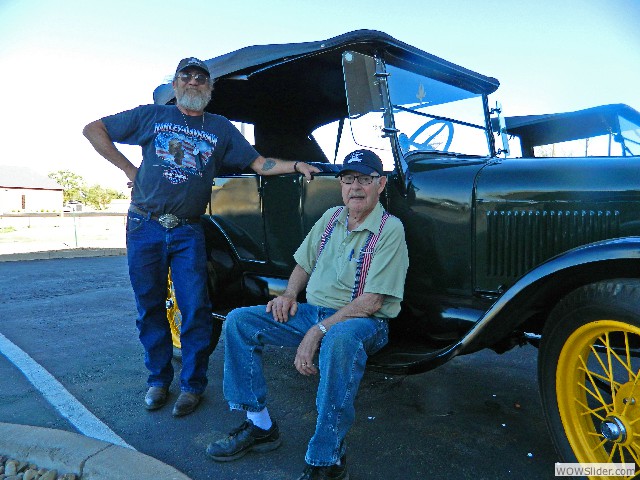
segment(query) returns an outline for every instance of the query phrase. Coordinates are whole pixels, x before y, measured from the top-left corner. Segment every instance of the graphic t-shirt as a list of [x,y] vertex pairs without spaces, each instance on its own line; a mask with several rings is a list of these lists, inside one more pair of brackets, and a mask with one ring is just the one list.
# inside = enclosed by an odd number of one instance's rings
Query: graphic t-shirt
[[182,218],[199,216],[203,214],[210,199],[212,182],[220,168],[241,171],[250,165],[259,155],[231,122],[222,116],[206,113],[202,116],[186,116],[174,105],[144,105],[102,119],[113,142],[142,146],[143,159],[133,184],[132,203],[145,210],[158,214],[171,213]]

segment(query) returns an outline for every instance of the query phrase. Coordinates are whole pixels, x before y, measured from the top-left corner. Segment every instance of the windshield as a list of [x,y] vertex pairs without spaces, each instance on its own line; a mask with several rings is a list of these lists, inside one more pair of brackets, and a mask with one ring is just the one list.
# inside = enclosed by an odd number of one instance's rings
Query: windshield
[[385,65],[381,60],[355,52],[344,52],[343,63],[349,111],[349,122],[344,126],[349,128],[354,144],[375,149],[380,153],[391,149],[391,140],[396,132],[403,155],[415,151],[485,156],[490,155],[489,138],[486,131],[484,102],[482,96],[417,73],[391,65]]
[[489,146],[485,130],[484,109],[482,96],[430,78],[391,66],[387,66],[390,97],[394,110],[395,127],[399,130],[399,141],[404,154],[413,150],[457,153],[461,154],[485,156],[489,155]]

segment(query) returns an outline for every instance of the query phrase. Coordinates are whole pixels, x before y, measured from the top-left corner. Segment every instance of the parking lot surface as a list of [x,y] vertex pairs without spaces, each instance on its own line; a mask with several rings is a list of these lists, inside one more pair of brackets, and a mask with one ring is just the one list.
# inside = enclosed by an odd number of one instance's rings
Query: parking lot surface
[[[71,395],[128,444],[143,453],[171,465],[195,480],[220,479],[271,479],[296,478],[303,468],[306,445],[314,427],[316,378],[303,377],[292,367],[293,350],[268,348],[265,361],[270,390],[270,411],[279,423],[284,443],[277,451],[260,455],[251,454],[235,462],[220,464],[209,460],[204,453],[207,444],[241,422],[241,415],[228,410],[222,396],[223,341],[211,357],[208,388],[202,404],[195,413],[183,418],[173,418],[170,406],[151,413],[142,408],[146,375],[135,325],[135,306],[128,280],[125,256],[0,262],[0,302],[3,312],[0,333],[30,356],[60,382]],[[501,355],[485,351],[458,358],[430,372],[413,376],[392,376],[367,371],[356,401],[357,420],[347,439],[351,479],[479,479],[551,479],[556,458],[542,415],[536,377],[536,349],[527,345]],[[77,432],[77,428],[43,397],[37,385],[31,384],[17,366],[0,354],[0,422],[37,426]],[[177,398],[178,388],[174,381],[171,400]]]

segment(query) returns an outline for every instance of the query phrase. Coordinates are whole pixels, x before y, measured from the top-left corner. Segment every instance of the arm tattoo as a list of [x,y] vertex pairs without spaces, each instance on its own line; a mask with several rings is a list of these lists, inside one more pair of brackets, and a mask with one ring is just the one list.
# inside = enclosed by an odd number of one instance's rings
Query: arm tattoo
[[262,170],[264,171],[268,171],[275,167],[276,163],[273,159],[265,159],[265,161],[262,166]]

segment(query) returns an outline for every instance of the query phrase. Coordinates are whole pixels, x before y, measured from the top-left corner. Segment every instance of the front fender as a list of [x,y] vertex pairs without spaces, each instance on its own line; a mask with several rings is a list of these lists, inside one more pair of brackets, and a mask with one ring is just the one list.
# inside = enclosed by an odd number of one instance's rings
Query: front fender
[[575,248],[550,259],[524,275],[497,300],[460,341],[460,352],[466,353],[494,345],[511,335],[519,326],[532,319],[538,319],[540,323],[540,333],[547,316],[559,299],[582,285],[613,278],[640,278],[640,237],[626,237],[601,241]]

